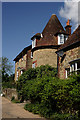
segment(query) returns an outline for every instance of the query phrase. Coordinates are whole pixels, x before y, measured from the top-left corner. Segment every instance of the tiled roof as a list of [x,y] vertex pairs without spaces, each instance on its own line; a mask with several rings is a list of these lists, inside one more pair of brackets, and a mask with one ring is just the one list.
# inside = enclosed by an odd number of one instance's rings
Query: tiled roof
[[36,33],[31,39],[32,41],[35,37],[40,38],[41,36],[41,34],[40,33]]
[[32,47],[32,45],[25,47],[16,57],[13,61],[15,61],[19,60],[22,56],[23,55],[27,53],[27,51],[31,49]]
[[80,42],[80,24],[77,29],[73,32],[73,34],[69,36],[69,37],[65,43],[66,44],[61,45],[58,50],[59,51],[66,48],[67,47],[71,46],[71,45],[76,43],[79,42]]
[[58,42],[56,38],[55,34],[61,31],[65,33],[65,31],[62,26],[56,15],[53,14],[50,19],[43,31],[42,33],[43,37],[39,40],[38,41],[37,46],[48,45],[58,45]]

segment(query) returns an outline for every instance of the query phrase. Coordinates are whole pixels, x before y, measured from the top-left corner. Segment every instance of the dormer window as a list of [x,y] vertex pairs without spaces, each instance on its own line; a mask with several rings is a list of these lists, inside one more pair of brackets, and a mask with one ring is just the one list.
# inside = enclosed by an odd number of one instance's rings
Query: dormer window
[[32,48],[36,47],[36,39],[35,37],[32,41]]
[[58,45],[63,44],[64,44],[67,39],[68,39],[68,35],[60,34],[58,34]]
[[60,36],[60,44],[63,44],[64,42],[64,35],[62,33]]
[[58,45],[63,44],[64,44],[64,34],[58,34]]

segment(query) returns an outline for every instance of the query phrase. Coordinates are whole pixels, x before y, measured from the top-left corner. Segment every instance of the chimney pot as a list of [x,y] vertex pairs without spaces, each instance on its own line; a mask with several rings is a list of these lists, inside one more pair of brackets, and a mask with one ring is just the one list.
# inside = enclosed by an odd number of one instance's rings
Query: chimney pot
[[71,27],[73,26],[70,25],[70,21],[69,18],[66,24],[66,28],[65,26],[66,31],[70,36],[71,33]]
[[70,25],[70,23],[69,18],[66,24],[66,25]]

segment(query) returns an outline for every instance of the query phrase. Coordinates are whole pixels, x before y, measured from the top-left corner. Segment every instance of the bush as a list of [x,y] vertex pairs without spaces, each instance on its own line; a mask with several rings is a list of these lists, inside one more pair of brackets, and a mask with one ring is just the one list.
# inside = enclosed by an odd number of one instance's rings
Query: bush
[[15,98],[16,97],[12,96],[11,101],[15,100]]
[[14,103],[20,103],[20,101],[15,99],[14,95],[13,97],[12,95],[11,101]]
[[51,119],[52,120],[79,120],[78,115],[71,114],[67,113],[69,114],[60,114],[56,113],[54,114],[50,117]]
[[[60,80],[56,75],[57,71],[56,68],[53,68],[47,65],[45,66],[41,66],[35,69],[31,69],[22,74],[17,83],[17,89],[20,97],[24,98],[22,99],[28,100],[28,98],[31,102],[31,104],[26,105],[25,108],[26,109],[35,113],[38,113],[43,116],[47,118],[50,118],[53,114],[54,113],[58,113],[58,115],[56,114],[53,116],[58,120],[60,116],[62,119],[69,113],[71,113],[72,114],[77,112],[79,116],[80,104],[79,106],[80,98],[80,75],[74,75],[69,78],[64,80]],[[73,117],[75,116],[74,114]]]

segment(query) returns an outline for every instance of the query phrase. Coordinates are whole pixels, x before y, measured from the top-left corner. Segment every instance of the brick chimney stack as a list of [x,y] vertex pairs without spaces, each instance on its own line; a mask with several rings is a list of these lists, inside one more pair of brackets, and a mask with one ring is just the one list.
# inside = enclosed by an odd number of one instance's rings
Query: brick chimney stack
[[70,25],[70,21],[69,18],[66,24],[66,28],[65,26],[66,31],[70,36],[71,34],[71,27],[73,26]]

